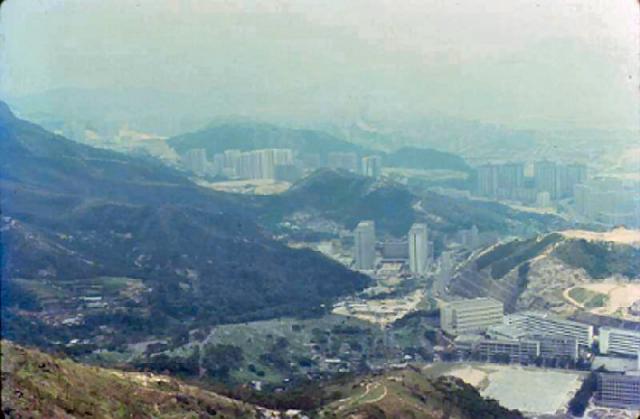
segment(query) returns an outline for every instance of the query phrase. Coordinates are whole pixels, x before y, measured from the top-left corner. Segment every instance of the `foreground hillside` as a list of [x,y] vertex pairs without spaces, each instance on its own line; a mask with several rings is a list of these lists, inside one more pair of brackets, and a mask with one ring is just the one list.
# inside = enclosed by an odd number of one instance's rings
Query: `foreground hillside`
[[0,103],[0,192],[2,248],[2,332],[4,337],[41,344],[80,338],[105,346],[116,340],[121,343],[153,334],[161,336],[184,334],[190,324],[212,324],[314,313],[337,296],[355,292],[367,284],[367,278],[309,250],[294,250],[277,241],[255,221],[258,217],[252,200],[199,188],[177,172],[156,163],[78,144],[14,117],[6,105]]
[[[508,309],[548,309],[560,312],[570,310],[572,305],[582,309],[599,309],[603,314],[609,306],[611,313],[624,317],[626,307],[622,305],[614,307],[615,301],[608,301],[606,293],[600,296],[590,289],[604,289],[610,287],[629,288],[640,282],[640,233],[619,228],[608,233],[597,233],[573,230],[542,235],[526,240],[516,240],[496,245],[474,256],[461,267],[451,283],[451,291],[462,296],[471,297],[488,295],[502,300]],[[568,295],[568,290],[577,288]]]
[[488,418],[514,419],[523,417],[520,412],[503,408],[496,401],[482,398],[476,389],[460,380],[452,377],[440,377],[434,380],[428,378],[417,369],[409,368],[392,371],[379,375],[362,379],[352,384],[347,396],[331,403],[320,411],[323,417],[375,418],[463,418],[467,419]]
[[[87,366],[19,346],[5,340],[2,344],[2,412],[5,417],[62,417],[69,418],[92,417],[158,417],[162,418],[203,417],[281,417],[278,412],[219,395],[165,376],[146,373],[132,373]],[[495,401],[483,399],[475,389],[461,381],[450,377],[431,380],[417,370],[410,368],[338,383],[327,383],[322,392],[334,394],[323,405],[307,413],[310,417],[352,418],[521,418],[520,412],[504,409]]]
[[25,417],[61,418],[88,417],[117,417],[121,418],[136,417],[180,418],[185,417],[262,417],[266,410],[182,383],[170,377],[143,373],[128,373],[87,366],[65,359],[56,358],[38,351],[21,347],[2,340],[2,417],[16,418]]

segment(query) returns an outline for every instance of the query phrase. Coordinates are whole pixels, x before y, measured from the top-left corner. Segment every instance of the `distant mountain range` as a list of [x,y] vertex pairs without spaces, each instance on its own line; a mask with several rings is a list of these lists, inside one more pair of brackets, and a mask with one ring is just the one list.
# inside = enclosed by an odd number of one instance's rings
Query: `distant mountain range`
[[357,291],[367,284],[367,278],[309,250],[294,250],[272,239],[270,234],[257,224],[256,206],[251,198],[219,193],[197,187],[179,173],[158,163],[85,146],[52,134],[35,125],[15,118],[6,105],[0,103],[0,181],[2,217],[2,335],[47,341],[47,334],[25,333],[16,310],[34,305],[41,287],[26,289],[18,279],[36,280],[51,292],[57,281],[74,281],[81,283],[89,278],[124,277],[142,279],[146,292],[143,306],[89,319],[83,324],[89,329],[66,328],[71,335],[81,332],[90,335],[101,325],[109,325],[124,333],[161,333],[173,324],[185,322],[217,323],[313,312],[336,296]]
[[304,211],[338,223],[348,229],[353,229],[358,222],[365,219],[375,220],[377,232],[381,235],[402,236],[406,234],[413,222],[421,221],[427,223],[430,230],[440,237],[444,234],[451,234],[461,229],[467,229],[475,225],[483,232],[493,232],[501,234],[532,234],[567,227],[567,222],[557,216],[516,211],[507,206],[495,202],[479,201],[461,197],[453,197],[433,192],[414,192],[405,186],[389,180],[366,177],[340,170],[321,169],[297,182],[286,192],[280,195],[265,197],[259,202],[266,207],[263,217],[270,221],[278,221],[298,211]]
[[247,121],[234,121],[213,124],[201,130],[177,136],[168,140],[168,144],[181,155],[190,149],[199,148],[204,148],[209,156],[231,149],[248,150],[267,148],[289,148],[295,150],[301,155],[316,155],[320,159],[320,163],[326,165],[328,154],[333,152],[354,153],[359,157],[370,155],[380,155],[383,159],[383,164],[387,166],[427,170],[440,169],[467,172],[472,170],[463,159],[457,155],[432,149],[420,148],[401,148],[395,151],[387,153],[381,150],[354,144],[320,131],[308,129],[296,129],[276,126],[270,124]]

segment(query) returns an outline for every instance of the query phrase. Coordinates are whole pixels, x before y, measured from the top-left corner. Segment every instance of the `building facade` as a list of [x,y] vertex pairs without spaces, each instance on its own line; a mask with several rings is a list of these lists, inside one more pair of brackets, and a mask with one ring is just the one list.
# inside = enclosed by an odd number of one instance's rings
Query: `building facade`
[[593,340],[593,326],[560,318],[547,313],[533,312],[521,312],[519,313],[510,315],[505,317],[505,323],[521,329],[531,335],[547,335],[565,338],[572,338],[576,339],[579,345],[590,346]]
[[458,300],[445,303],[441,308],[441,328],[446,332],[453,335],[476,333],[480,333],[486,331],[488,327],[499,324],[503,322],[504,310],[503,303],[499,301],[489,298],[476,298],[472,299]]
[[636,374],[628,373],[624,374],[608,373],[598,373],[598,390],[596,396],[596,403],[603,406],[615,408],[630,409],[640,409],[640,374]]
[[428,231],[427,225],[423,223],[414,223],[408,233],[409,255],[409,267],[411,272],[418,275],[424,275],[429,267],[429,254]]
[[382,160],[381,156],[373,155],[375,156],[367,156],[362,158],[362,175],[376,178],[380,176],[382,172]]
[[375,265],[375,226],[374,221],[369,220],[360,222],[354,231],[354,240],[355,242],[354,253],[355,268],[361,270],[366,270],[373,269]]
[[600,353],[604,354],[615,353],[613,354],[636,356],[640,353],[640,332],[622,329],[606,327],[600,327],[599,330],[598,340]]

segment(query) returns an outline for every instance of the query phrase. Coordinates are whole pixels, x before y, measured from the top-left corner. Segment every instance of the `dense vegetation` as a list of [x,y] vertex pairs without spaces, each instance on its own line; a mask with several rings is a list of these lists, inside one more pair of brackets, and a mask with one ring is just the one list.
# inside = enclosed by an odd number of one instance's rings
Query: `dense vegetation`
[[569,410],[571,414],[577,417],[583,417],[585,411],[591,398],[597,389],[597,376],[595,372],[591,372],[583,382],[581,386],[569,403]]
[[590,276],[594,278],[604,278],[616,274],[621,274],[631,278],[637,278],[640,274],[640,249],[636,247],[615,244],[606,242],[588,241],[583,239],[567,241],[559,245],[554,251],[554,255],[570,266],[585,269]]
[[[23,278],[51,281],[75,281],[106,276],[139,278],[143,281],[143,304],[129,304],[99,315],[88,314],[83,325],[71,328],[71,332],[85,337],[101,326],[113,327],[122,332],[118,336],[160,333],[186,321],[201,324],[243,321],[289,315],[313,315],[323,312],[322,304],[329,305],[331,298],[360,290],[369,280],[313,251],[292,249],[275,240],[256,223],[256,207],[251,198],[245,199],[198,188],[178,173],[155,163],[81,145],[47,132],[36,126],[14,118],[6,106],[0,106],[0,179],[2,216],[2,317],[7,320],[11,310],[19,305],[24,309],[38,304],[16,279]],[[22,332],[15,321],[2,321],[2,335],[22,341],[26,338],[39,339],[44,337]]]
[[354,228],[360,220],[370,219],[375,221],[377,231],[394,235],[405,235],[416,218],[412,206],[415,197],[407,190],[392,183],[378,183],[375,179],[359,176],[348,172],[325,169],[320,169],[297,183],[289,190],[280,196],[274,197],[270,203],[270,213],[281,217],[287,214],[303,210],[318,214],[322,217],[335,221],[350,229]]
[[432,149],[428,149],[411,147],[405,147],[390,153],[385,156],[385,165],[395,167],[402,167],[415,169],[432,170],[449,170],[465,172],[470,172],[471,168],[467,164],[463,158],[457,155]]
[[516,240],[500,245],[478,257],[476,261],[476,265],[478,269],[491,268],[491,274],[494,279],[501,278],[517,266],[537,256],[549,246],[554,244],[561,240],[562,235],[555,233],[540,237],[538,237],[527,240]]
[[204,148],[210,156],[231,149],[248,150],[268,148],[289,148],[304,154],[317,154],[325,164],[328,152],[354,152],[358,154],[365,153],[364,149],[351,143],[339,139],[323,132],[311,130],[285,128],[263,123],[247,122],[220,123],[195,132],[178,136],[169,140],[169,144],[180,153],[195,148]]
[[[432,380],[414,369],[396,370],[388,373],[358,377],[343,375],[327,380],[302,382],[292,390],[281,392],[255,392],[246,387],[221,390],[231,398],[195,387],[165,376],[120,372],[87,366],[2,341],[2,357],[3,361],[2,414],[7,417],[41,416],[46,417],[74,416],[161,417],[186,417],[189,413],[203,417],[259,417],[260,406],[276,409],[302,409],[313,417],[321,412],[325,415],[345,417],[377,411],[384,417],[423,417],[426,413],[439,417],[482,418],[522,418],[519,412],[502,408],[496,401],[483,399],[476,389],[456,379],[443,377]],[[221,366],[220,362],[234,362],[240,355],[233,355],[234,348],[212,345],[205,352],[215,353],[211,361],[218,370]],[[378,400],[361,397],[362,390],[366,387],[378,391],[384,389],[386,396]]]
[[82,365],[66,359],[56,358],[34,350],[24,348],[2,340],[2,416],[11,418],[30,417],[173,417],[186,417],[190,415],[236,417],[259,417],[257,406],[233,400],[166,377],[142,376],[136,373],[123,373]]

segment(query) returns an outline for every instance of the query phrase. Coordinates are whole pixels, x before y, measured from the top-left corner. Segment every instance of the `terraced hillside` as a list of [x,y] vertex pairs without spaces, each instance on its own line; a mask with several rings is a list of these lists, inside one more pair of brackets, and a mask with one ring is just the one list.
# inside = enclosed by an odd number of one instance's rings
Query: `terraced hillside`
[[[450,289],[455,294],[467,297],[491,296],[504,302],[507,310],[524,309],[549,309],[561,312],[571,311],[581,304],[575,304],[574,298],[567,298],[566,290],[579,285],[604,283],[611,284],[640,284],[640,243],[627,240],[617,240],[615,236],[635,234],[640,237],[640,233],[621,229],[606,233],[574,232],[570,231],[543,235],[527,240],[516,240],[496,245],[475,256],[459,269],[452,281]],[[606,297],[593,295],[582,308],[593,309],[612,303]],[[575,289],[568,297],[580,297],[586,292]],[[586,298],[577,298],[581,301]]]

